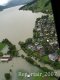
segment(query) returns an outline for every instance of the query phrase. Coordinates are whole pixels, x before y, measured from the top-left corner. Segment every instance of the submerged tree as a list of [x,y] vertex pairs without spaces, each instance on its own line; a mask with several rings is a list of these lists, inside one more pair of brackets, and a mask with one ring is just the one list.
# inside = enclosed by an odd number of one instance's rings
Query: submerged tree
[[7,80],[11,80],[11,76],[10,73],[5,73],[5,79]]

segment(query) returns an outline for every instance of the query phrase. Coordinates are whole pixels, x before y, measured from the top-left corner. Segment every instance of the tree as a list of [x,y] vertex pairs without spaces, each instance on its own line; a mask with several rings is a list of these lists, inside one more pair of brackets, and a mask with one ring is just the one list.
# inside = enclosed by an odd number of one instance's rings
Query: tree
[[5,73],[5,79],[7,80],[11,80],[11,76],[10,73]]
[[25,58],[29,63],[34,64],[34,60],[30,57],[25,57]]
[[9,45],[9,50],[7,54],[9,54],[14,57],[14,56],[18,56],[18,51],[16,50],[16,46],[15,45],[11,45],[10,47]]
[[20,48],[26,48],[26,44],[25,43],[20,41],[18,44],[22,47]]
[[8,39],[3,39],[2,43],[4,43],[8,45],[9,46],[13,45],[12,44]]
[[32,38],[28,38],[25,42],[27,44],[31,44],[32,42]]
[[11,72],[12,72],[12,69],[8,70]]
[[3,56],[3,54],[4,53],[0,52],[0,56]]
[[60,55],[60,49],[57,50],[58,55]]
[[21,57],[24,58],[26,57],[22,54]]

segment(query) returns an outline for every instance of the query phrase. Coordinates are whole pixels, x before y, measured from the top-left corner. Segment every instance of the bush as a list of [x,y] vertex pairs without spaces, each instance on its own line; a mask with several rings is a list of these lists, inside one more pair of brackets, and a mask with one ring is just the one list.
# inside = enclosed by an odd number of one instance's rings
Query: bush
[[53,71],[45,67],[40,67],[43,71],[48,72],[53,72]]
[[10,73],[5,73],[5,78],[6,80],[10,80],[11,78],[11,77]]
[[0,52],[0,56],[3,56],[3,54],[4,53]]
[[26,57],[22,54],[21,57],[24,58]]
[[34,60],[29,57],[24,58],[27,59],[25,60],[32,64],[34,64]]
[[54,68],[55,69],[60,69],[60,62],[54,62],[54,64],[52,65]]

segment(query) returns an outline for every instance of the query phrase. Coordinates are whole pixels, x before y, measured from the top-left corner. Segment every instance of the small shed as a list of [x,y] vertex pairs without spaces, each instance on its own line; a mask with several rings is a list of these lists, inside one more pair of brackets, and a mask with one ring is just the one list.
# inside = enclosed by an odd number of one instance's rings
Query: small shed
[[3,55],[0,60],[2,61],[0,62],[7,62],[11,60],[13,58],[9,55]]
[[1,58],[1,60],[0,58],[1,62],[8,62],[10,60],[7,58]]

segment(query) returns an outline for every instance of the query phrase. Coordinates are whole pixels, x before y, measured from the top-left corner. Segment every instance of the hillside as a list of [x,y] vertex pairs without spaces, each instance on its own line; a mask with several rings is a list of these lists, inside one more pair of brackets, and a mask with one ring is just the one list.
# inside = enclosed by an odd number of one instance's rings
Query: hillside
[[4,7],[5,6],[0,6],[0,11],[3,11]]
[[32,10],[34,12],[41,12],[48,13],[52,13],[52,9],[50,0],[35,0],[31,2],[24,6],[19,9],[20,10]]

